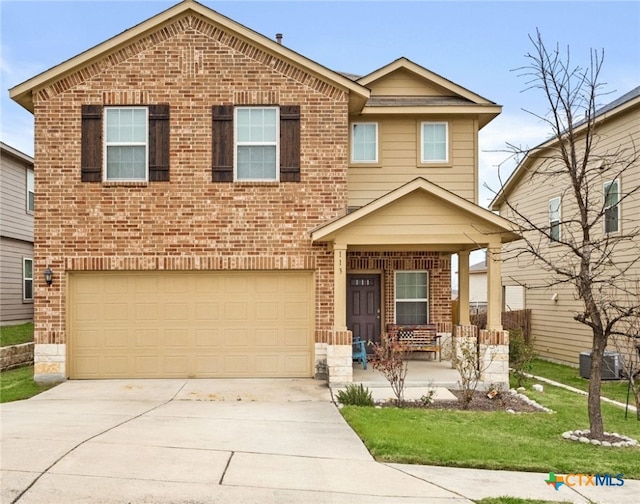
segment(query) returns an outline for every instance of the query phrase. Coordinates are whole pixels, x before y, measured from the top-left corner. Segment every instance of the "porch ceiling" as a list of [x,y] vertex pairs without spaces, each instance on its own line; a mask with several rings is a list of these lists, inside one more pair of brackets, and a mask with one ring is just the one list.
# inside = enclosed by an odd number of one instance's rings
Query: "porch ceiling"
[[384,247],[385,251],[391,248],[414,249],[455,252],[485,247],[489,244],[504,243],[519,239],[516,225],[509,221],[458,196],[422,178],[417,178],[359,209],[314,229],[311,233],[313,243],[342,243],[354,248],[373,249]]

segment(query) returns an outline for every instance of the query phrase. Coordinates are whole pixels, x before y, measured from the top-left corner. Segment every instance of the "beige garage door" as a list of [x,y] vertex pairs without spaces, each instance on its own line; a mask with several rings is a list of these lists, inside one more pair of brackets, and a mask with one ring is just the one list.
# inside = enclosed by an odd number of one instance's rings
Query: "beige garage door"
[[314,323],[313,275],[309,272],[254,272],[221,273],[205,272],[182,273],[172,272],[113,273],[107,272],[76,273],[69,276],[69,370],[71,378],[268,377],[312,377],[312,347]]

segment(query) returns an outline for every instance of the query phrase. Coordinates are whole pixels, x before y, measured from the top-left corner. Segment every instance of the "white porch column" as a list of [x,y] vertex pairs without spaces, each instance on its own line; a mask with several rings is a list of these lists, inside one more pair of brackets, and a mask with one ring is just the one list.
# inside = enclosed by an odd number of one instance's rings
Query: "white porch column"
[[469,258],[470,254],[469,251],[460,251],[458,254],[458,324],[461,325],[466,326],[470,325],[469,302]]
[[346,320],[346,256],[347,244],[333,243],[334,261],[334,330],[339,331],[347,331]]
[[488,245],[487,253],[487,330],[502,330],[501,317],[502,305],[501,266],[501,244],[493,242]]

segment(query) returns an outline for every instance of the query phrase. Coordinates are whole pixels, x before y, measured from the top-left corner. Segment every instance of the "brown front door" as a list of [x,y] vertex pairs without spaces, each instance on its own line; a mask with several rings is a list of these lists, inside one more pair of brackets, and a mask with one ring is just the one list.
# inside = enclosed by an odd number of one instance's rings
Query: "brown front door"
[[[358,337],[366,341],[374,343],[380,342],[381,319],[380,288],[380,275],[372,274],[347,274],[347,328],[352,331],[354,337]],[[367,344],[367,352],[371,353],[373,349],[372,345]]]

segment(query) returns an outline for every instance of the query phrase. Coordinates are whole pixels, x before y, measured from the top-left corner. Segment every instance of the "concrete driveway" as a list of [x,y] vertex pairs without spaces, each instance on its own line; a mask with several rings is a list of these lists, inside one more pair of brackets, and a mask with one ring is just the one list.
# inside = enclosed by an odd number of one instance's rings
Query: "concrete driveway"
[[[543,483],[544,475],[383,464],[377,463],[341,417],[324,382],[309,380],[119,380],[115,381],[70,381],[29,400],[0,405],[2,428],[0,500],[4,503],[264,503],[407,503],[467,503],[487,495],[511,495],[581,502],[587,502],[575,492],[557,494]],[[625,485],[620,492],[598,495],[598,502],[635,502],[640,486]]]

